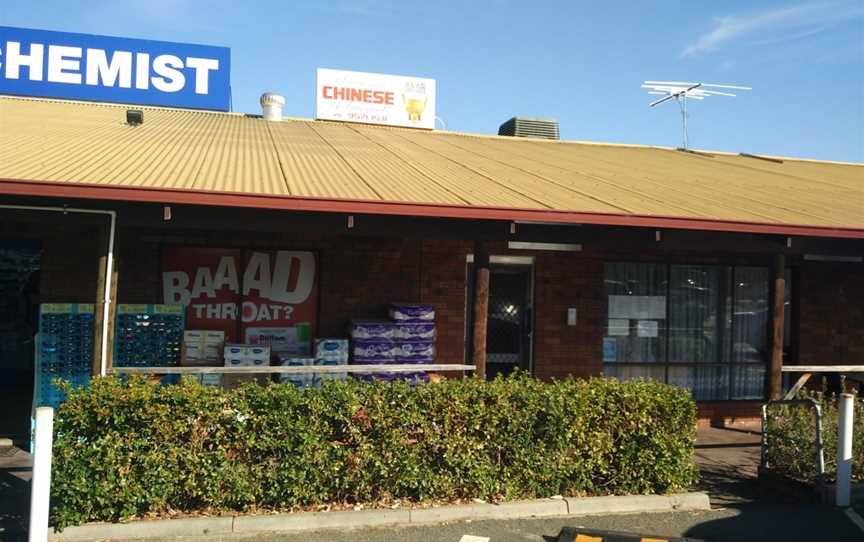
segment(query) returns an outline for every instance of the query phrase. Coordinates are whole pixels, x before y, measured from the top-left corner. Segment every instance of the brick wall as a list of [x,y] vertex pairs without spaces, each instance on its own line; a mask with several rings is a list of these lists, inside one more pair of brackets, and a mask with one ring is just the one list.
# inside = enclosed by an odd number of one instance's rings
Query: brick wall
[[422,278],[420,295],[418,300],[435,306],[438,337],[436,344],[438,359],[445,363],[461,363],[465,360],[466,310],[466,283],[467,265],[466,256],[471,250],[471,243],[460,241],[445,241],[427,240],[422,243]]
[[799,363],[835,365],[864,364],[864,264],[804,262],[799,271],[800,313],[799,346]]
[[421,245],[418,241],[390,239],[340,238],[316,245],[320,256],[319,310],[320,334],[332,336],[344,336],[348,320],[355,318],[383,317],[386,313],[386,304],[391,301],[417,302],[420,298],[421,271],[420,267]]
[[40,265],[40,282],[39,303],[94,303],[96,299],[99,256],[103,250],[97,244],[98,237],[96,228],[79,227],[69,225],[40,234],[43,249]]
[[[535,327],[534,372],[540,378],[563,377],[569,375],[584,376],[599,375],[602,371],[603,303],[603,262],[575,252],[541,252],[536,254],[535,265]],[[577,322],[575,326],[567,326],[567,310],[572,307],[577,308]]]

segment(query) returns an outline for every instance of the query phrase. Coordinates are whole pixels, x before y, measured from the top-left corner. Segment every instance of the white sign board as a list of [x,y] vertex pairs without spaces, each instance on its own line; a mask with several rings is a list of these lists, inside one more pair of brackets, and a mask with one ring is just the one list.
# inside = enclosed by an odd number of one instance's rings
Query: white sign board
[[658,337],[659,326],[657,320],[639,320],[637,323],[637,337],[651,338]]
[[608,335],[613,336],[630,336],[630,319],[610,319],[608,323]]
[[608,319],[656,319],[661,320],[666,318],[666,296],[636,296],[610,295],[608,298]]
[[433,129],[435,120],[435,80],[430,79],[318,68],[317,73],[316,118],[321,119],[418,128]]

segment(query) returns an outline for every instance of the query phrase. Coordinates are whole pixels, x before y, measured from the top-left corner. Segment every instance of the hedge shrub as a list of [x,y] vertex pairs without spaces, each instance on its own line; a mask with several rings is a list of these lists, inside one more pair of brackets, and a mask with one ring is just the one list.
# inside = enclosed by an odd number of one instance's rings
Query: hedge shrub
[[653,382],[569,379],[547,383],[519,375],[487,382],[467,378],[413,388],[403,384],[367,384],[330,381],[324,388],[298,391],[290,385],[245,386],[235,390],[203,387],[188,379],[175,386],[160,386],[136,377],[124,383],[109,377],[94,380],[89,389],[73,390],[58,413],[55,428],[52,524],[60,528],[89,521],[115,521],[150,513],[293,508],[326,503],[376,503],[479,498],[494,500],[560,495],[661,493],[688,488],[697,476],[692,459],[696,411],[687,391]]
[[[771,469],[796,479],[811,482],[816,480],[818,472],[816,461],[815,425],[813,409],[805,406],[771,405],[768,411],[768,441],[767,458]],[[813,398],[822,408],[823,439],[826,477],[829,482],[836,478],[837,437],[839,419],[837,397],[823,392],[803,390],[796,398]],[[852,474],[853,479],[864,481],[864,400],[856,397],[854,409],[853,455]]]

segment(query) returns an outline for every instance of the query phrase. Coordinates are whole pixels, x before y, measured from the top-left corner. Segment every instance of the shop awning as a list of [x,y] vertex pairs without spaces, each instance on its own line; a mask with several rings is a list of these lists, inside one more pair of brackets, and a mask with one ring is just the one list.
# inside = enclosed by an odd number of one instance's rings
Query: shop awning
[[143,125],[126,125],[126,106],[102,104],[0,97],[0,193],[7,194],[252,207],[275,209],[594,224],[864,238],[864,165],[748,156],[725,153],[696,153],[656,147],[552,141],[425,131],[306,120],[268,122],[254,116],[145,107]]

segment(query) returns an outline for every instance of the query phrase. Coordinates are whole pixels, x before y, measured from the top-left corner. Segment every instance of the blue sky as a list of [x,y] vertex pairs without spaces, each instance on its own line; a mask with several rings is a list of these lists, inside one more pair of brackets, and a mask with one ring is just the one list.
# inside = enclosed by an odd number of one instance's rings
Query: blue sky
[[369,1],[299,2],[156,0],[109,1],[1,0],[1,25],[230,46],[235,111],[259,112],[258,95],[268,89],[286,96],[286,116],[313,117],[315,69],[321,67],[428,77],[437,79],[438,111],[450,130],[496,134],[498,125],[513,115],[554,117],[560,121],[562,138],[570,139],[679,146],[681,140],[679,111],[674,103],[649,109],[650,97],[638,86],[647,79],[737,84],[755,87],[735,98],[716,98],[689,103],[690,145],[696,148],[864,162],[864,0],[726,2],[559,2],[531,1],[375,2]]

